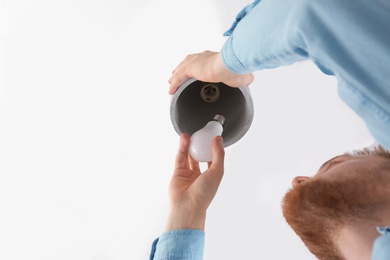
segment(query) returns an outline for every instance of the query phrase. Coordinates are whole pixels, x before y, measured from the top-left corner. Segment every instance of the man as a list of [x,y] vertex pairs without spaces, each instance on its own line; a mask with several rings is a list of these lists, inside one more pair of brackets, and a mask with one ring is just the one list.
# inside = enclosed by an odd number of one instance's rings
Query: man
[[[370,254],[375,259],[390,259],[390,236],[385,226],[390,225],[389,199],[390,179],[388,152],[390,143],[390,0],[326,0],[257,0],[239,13],[233,27],[225,34],[229,37],[220,52],[207,51],[187,56],[172,73],[169,93],[173,94],[184,80],[192,77],[205,82],[222,82],[233,87],[249,85],[253,80],[253,71],[287,65],[310,58],[324,73],[337,77],[339,95],[365,122],[373,136],[381,146],[373,152],[367,150],[354,155],[344,155],[326,163],[313,178],[296,178],[293,182],[293,189],[285,196],[283,211],[287,221],[304,241],[308,248],[321,259],[370,259]],[[214,157],[209,169],[201,175],[198,164],[188,157],[188,136],[183,135],[170,188],[171,200],[171,211],[166,233],[154,245],[150,259],[202,259],[203,249],[203,232],[206,210],[217,189],[223,174],[223,148],[218,137],[213,147]],[[379,237],[377,229],[385,235]],[[305,217],[300,217],[305,211]]]
[[[379,145],[377,147],[335,157],[323,164],[313,178],[298,176],[292,182],[293,188],[285,196],[283,206],[283,212],[287,221],[303,241],[312,253],[322,260],[341,260],[345,259],[358,260],[381,260],[390,259],[390,226],[390,195],[390,153]],[[182,134],[169,189],[170,201],[170,213],[166,227],[166,232],[154,242],[151,254],[150,260],[186,259],[203,260],[204,232],[207,209],[216,193],[224,173],[224,151],[222,137],[217,137],[213,142],[213,161],[209,163],[209,168],[204,173],[200,173],[199,164],[190,157],[188,151],[190,140],[188,134]],[[378,231],[383,232],[382,237]]]

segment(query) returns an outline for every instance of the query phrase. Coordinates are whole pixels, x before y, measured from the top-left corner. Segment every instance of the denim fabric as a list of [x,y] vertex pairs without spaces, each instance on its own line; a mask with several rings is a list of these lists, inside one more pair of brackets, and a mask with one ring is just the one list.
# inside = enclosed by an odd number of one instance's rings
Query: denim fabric
[[353,109],[365,122],[369,130],[378,143],[390,150],[390,0],[326,0],[261,0],[244,12],[244,17],[240,18],[229,33],[229,37],[221,50],[224,63],[231,71],[242,74],[248,73],[258,70],[287,65],[303,60],[311,60],[326,74],[335,76],[338,81],[338,92],[343,101]]
[[154,241],[151,252],[150,256],[150,260],[203,260],[204,242],[205,232],[200,230],[188,229],[190,230],[175,230],[163,233],[164,234]]
[[248,5],[242,10],[237,14],[236,18],[231,27],[231,28],[224,33],[223,36],[230,36],[231,34],[234,30],[237,25],[240,21],[240,20],[246,16],[246,14],[250,12],[250,10],[252,10],[254,6],[260,2],[260,0],[255,0],[254,2]]
[[151,250],[149,260],[153,260],[155,255],[156,247],[157,249],[157,244],[159,240],[159,238],[158,238],[153,241]]
[[390,259],[390,226],[389,226],[385,228],[378,227],[378,231],[383,235],[379,237],[374,241],[374,243],[372,255],[372,260],[386,260]]

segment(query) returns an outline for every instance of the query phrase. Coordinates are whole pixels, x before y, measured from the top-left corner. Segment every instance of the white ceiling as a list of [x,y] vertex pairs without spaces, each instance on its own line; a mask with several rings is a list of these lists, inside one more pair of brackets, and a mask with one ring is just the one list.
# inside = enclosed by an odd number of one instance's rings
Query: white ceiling
[[[248,1],[216,1],[196,0],[141,1],[137,0],[95,1],[90,0],[56,1],[0,0],[0,259],[53,259],[136,260],[147,259],[152,241],[163,232],[168,210],[167,188],[179,139],[169,119],[168,79],[172,70],[187,54],[207,49],[219,51],[225,39],[221,36],[230,25],[235,15]],[[255,81],[250,88],[255,107],[255,117],[251,128],[244,138],[226,149],[226,173],[219,191],[208,213],[205,259],[288,259],[313,259],[301,242],[284,222],[279,203],[295,175],[313,175],[323,161],[347,150],[370,145],[373,141],[361,120],[338,99],[335,78],[322,75],[309,61],[291,66],[257,72]]]

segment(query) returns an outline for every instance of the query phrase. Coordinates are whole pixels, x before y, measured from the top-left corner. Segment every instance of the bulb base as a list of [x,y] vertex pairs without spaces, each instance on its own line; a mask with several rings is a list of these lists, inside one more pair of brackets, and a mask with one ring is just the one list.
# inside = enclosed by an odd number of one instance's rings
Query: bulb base
[[213,119],[213,121],[217,121],[218,122],[223,126],[225,124],[226,120],[227,119],[223,116],[219,114],[216,114]]

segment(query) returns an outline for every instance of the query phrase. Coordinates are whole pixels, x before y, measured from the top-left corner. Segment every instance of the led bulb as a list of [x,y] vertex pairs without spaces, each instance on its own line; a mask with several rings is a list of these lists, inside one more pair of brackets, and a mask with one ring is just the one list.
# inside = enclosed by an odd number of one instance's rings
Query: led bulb
[[190,154],[196,161],[201,162],[208,162],[212,161],[212,144],[215,137],[221,135],[223,131],[223,126],[226,119],[221,115],[218,114],[214,116],[213,120],[208,122],[203,128],[194,133],[191,137],[191,143],[189,149]]

